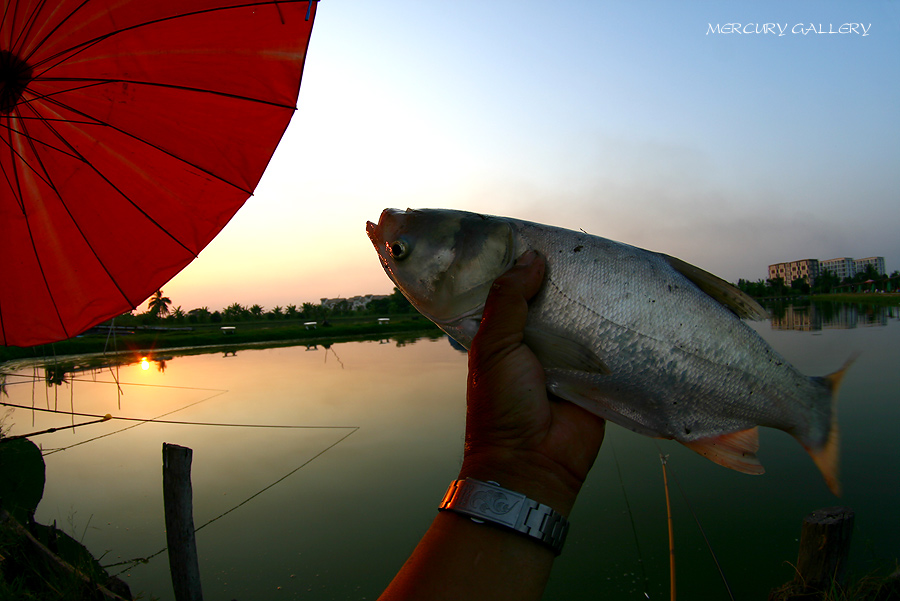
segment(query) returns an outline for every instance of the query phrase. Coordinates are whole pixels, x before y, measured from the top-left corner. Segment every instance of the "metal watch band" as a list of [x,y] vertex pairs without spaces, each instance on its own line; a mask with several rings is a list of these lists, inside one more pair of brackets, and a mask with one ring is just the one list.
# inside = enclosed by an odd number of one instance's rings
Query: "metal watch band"
[[502,488],[496,483],[469,478],[452,482],[439,506],[439,510],[449,510],[469,517],[476,521],[484,521],[504,526],[533,538],[550,547],[556,555],[560,554],[568,532],[569,524],[567,519],[547,505],[541,504],[519,493]]

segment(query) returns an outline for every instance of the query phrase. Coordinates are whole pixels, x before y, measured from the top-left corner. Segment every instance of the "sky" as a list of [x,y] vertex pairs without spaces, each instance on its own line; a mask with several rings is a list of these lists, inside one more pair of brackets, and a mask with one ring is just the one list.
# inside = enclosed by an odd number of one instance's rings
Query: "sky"
[[493,0],[479,3],[426,0],[322,0],[319,4],[294,117],[254,195],[197,259],[162,288],[175,307],[220,309],[233,303],[271,307],[393,290],[365,233],[365,221],[376,221],[384,208],[452,208],[512,217],[574,229],[673,255],[729,280],[766,278],[768,264],[799,259],[884,256],[888,272],[900,269],[900,0],[830,2],[822,0],[698,2]]

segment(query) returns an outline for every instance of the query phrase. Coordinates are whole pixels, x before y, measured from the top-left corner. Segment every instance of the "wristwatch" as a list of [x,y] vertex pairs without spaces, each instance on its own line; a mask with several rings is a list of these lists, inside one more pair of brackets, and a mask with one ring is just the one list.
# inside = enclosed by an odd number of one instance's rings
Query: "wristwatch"
[[556,555],[560,554],[568,532],[569,521],[559,513],[548,506],[528,498],[524,495],[501,487],[495,482],[486,482],[470,478],[452,481],[439,506],[439,510],[449,510],[468,517],[479,523],[487,522],[506,527],[537,540],[550,548]]

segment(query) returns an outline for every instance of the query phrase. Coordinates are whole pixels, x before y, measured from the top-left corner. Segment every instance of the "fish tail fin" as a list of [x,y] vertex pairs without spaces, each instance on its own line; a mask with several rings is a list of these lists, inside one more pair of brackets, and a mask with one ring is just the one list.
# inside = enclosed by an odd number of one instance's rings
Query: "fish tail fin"
[[833,373],[817,379],[823,384],[828,392],[829,413],[830,417],[827,433],[824,438],[824,444],[811,445],[801,440],[801,443],[810,455],[822,474],[830,490],[837,496],[841,496],[841,487],[839,479],[839,443],[840,439],[837,415],[837,408],[838,392],[846,372],[859,355],[855,353],[840,369]]
[[757,475],[764,473],[764,469],[756,456],[759,446],[759,437],[758,426],[749,429],[720,435],[715,437],[691,441],[678,441],[685,446],[712,461],[718,464],[740,472]]

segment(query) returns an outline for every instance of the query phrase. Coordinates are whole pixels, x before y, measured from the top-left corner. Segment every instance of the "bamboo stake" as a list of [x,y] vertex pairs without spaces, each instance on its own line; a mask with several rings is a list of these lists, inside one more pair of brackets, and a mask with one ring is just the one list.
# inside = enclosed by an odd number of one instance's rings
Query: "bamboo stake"
[[670,562],[670,601],[676,601],[676,581],[675,562],[674,539],[673,522],[667,478],[666,466],[668,455],[664,455],[660,454],[660,457],[662,466],[666,501],[668,525],[669,548]]
[[21,435],[9,436],[2,439],[4,441],[31,437],[43,434],[56,432],[62,429],[72,428],[73,429],[77,427],[105,422],[113,418],[110,414],[106,414],[104,417],[96,420],[74,424],[70,426],[60,427],[56,427]]

